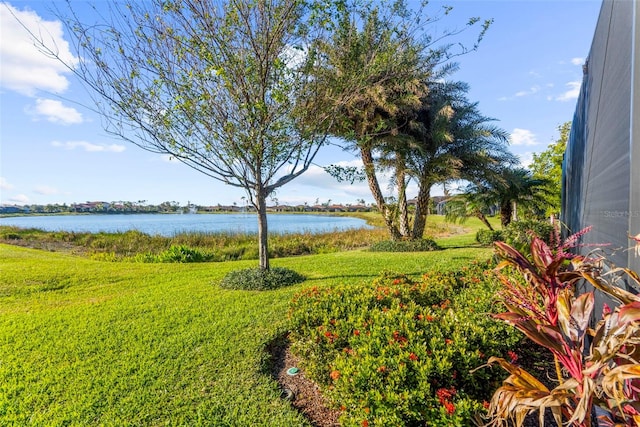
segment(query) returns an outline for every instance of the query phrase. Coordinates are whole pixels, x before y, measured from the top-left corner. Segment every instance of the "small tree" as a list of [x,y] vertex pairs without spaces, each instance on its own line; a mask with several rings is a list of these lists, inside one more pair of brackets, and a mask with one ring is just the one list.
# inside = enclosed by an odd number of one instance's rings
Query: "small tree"
[[[305,21],[310,12],[306,2],[299,0],[189,0],[173,1],[152,0],[130,3],[110,2],[107,12],[95,10],[99,24],[86,23],[73,11],[73,3],[68,0],[66,12],[56,11],[65,24],[79,60],[78,65],[66,64],[90,90],[107,131],[148,151],[165,154],[219,181],[243,189],[257,212],[260,268],[269,269],[266,200],[270,194],[306,171],[324,141],[331,114],[326,110],[324,116],[310,107],[317,93],[318,83],[309,78],[315,59],[304,52],[314,41],[313,27]],[[56,50],[41,37],[35,36],[36,42],[45,53],[62,61]]]
[[545,198],[547,205],[546,212],[547,216],[553,214],[557,216],[560,214],[561,202],[562,170],[562,165],[571,127],[571,122],[566,122],[558,127],[559,137],[556,141],[548,146],[546,150],[538,154],[533,154],[533,161],[530,167],[534,178],[543,179],[547,180],[548,197]]
[[503,228],[509,225],[513,218],[514,213],[517,206],[535,211],[545,204],[545,198],[548,194],[547,185],[547,180],[533,178],[528,170],[523,168],[501,167],[491,172],[483,179],[468,186],[462,194],[456,196],[456,203],[468,203],[470,209],[452,209],[449,213],[449,219],[459,219],[464,216],[477,216],[478,211],[486,211],[493,207],[498,207],[500,214],[501,224]]

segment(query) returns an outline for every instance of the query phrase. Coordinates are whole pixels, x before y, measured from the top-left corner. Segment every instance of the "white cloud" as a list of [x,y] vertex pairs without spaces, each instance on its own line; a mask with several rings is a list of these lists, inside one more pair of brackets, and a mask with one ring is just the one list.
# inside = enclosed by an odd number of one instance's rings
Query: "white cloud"
[[533,152],[526,152],[523,154],[518,155],[519,160],[522,167],[529,168],[530,166],[533,162]]
[[521,91],[518,92],[514,95],[517,97],[527,96],[532,95],[536,93],[540,90],[540,87],[536,85],[536,86],[531,87],[529,90]]
[[566,92],[556,97],[555,100],[560,101],[569,101],[577,99],[579,96],[581,85],[581,81],[573,81],[565,84],[565,86],[569,88]]
[[83,149],[88,152],[122,152],[127,148],[123,145],[115,144],[107,145],[99,144],[95,144],[84,141],[66,141],[68,142],[53,141],[51,145],[58,148],[62,148],[68,150],[73,150],[77,148]]
[[27,111],[36,116],[44,116],[47,121],[66,125],[73,124],[78,124],[84,121],[81,113],[71,107],[64,106],[62,102],[60,101],[48,99],[38,99],[37,98],[35,108]]
[[60,192],[55,188],[49,186],[43,185],[39,186],[34,189],[34,192],[41,195],[52,195],[57,194]]
[[[345,182],[339,182],[320,166],[316,165],[312,165],[306,172],[292,182],[297,187],[304,188],[304,193],[298,197],[313,201],[317,198],[321,201],[328,198],[327,194],[331,194],[330,198],[335,201],[342,200],[353,200],[361,198],[371,198],[371,194],[366,181],[362,182],[357,181],[352,184]],[[336,165],[347,167],[362,167],[362,162],[358,159],[348,161],[343,161],[335,162]],[[383,177],[379,177],[382,186],[384,186],[388,180]],[[288,187],[287,194],[292,190]]]
[[516,128],[511,132],[510,140],[513,145],[522,146],[529,146],[538,145],[535,134],[534,134],[529,130]]
[[5,190],[10,190],[14,188],[14,186],[7,181],[4,177],[0,177],[0,189]]
[[44,90],[60,93],[65,91],[70,84],[65,75],[70,72],[63,64],[56,60],[45,56],[35,45],[27,30],[39,36],[45,44],[58,54],[61,59],[70,65],[76,64],[77,60],[69,50],[69,44],[64,40],[62,23],[58,21],[47,21],[29,9],[21,10],[12,7],[9,3],[3,2],[0,7],[0,86],[10,89],[29,96],[33,96],[37,90]]
[[576,65],[582,65],[585,63],[585,59],[581,57],[576,57],[571,59],[571,64]]
[[14,203],[21,204],[25,204],[29,203],[29,198],[25,195],[23,194],[19,194],[10,198],[9,197],[9,202]]

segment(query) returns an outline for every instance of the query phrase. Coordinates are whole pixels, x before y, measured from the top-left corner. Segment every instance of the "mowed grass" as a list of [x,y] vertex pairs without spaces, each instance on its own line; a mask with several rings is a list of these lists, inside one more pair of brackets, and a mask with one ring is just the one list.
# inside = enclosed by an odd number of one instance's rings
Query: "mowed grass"
[[291,268],[305,275],[309,280],[294,287],[272,291],[255,292],[222,290],[217,284],[229,270],[256,266],[256,261],[243,261],[195,264],[156,264],[99,262],[75,255],[0,245],[0,426],[305,426],[309,423],[281,397],[278,385],[269,373],[269,358],[264,347],[286,331],[288,305],[294,293],[307,286],[329,286],[340,283],[369,282],[385,269],[419,276],[430,269],[456,269],[475,259],[487,259],[491,249],[461,245],[461,237],[452,237],[453,244],[442,238],[438,243],[451,248],[436,252],[412,253],[376,253],[359,250],[273,260],[271,265]]

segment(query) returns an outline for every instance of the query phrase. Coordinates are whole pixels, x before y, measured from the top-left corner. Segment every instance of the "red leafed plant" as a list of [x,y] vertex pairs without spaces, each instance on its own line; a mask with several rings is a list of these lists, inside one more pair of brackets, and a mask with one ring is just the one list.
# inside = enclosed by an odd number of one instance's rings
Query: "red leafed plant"
[[[503,242],[496,242],[496,253],[503,260],[497,267],[503,288],[498,295],[508,311],[495,316],[523,332],[529,339],[551,351],[556,361],[557,385],[551,390],[540,381],[517,365],[502,358],[491,357],[487,365],[498,364],[510,374],[493,396],[488,409],[486,426],[504,426],[509,421],[521,426],[527,414],[538,410],[541,426],[545,410],[549,407],[558,425],[591,426],[592,407],[599,406],[608,412],[601,418],[602,424],[612,426],[640,426],[640,297],[632,294],[615,285],[622,275],[640,285],[640,277],[631,270],[619,268],[604,272],[604,258],[577,256],[566,251],[575,246],[586,229],[552,248],[535,236],[530,247],[530,258]],[[589,292],[576,296],[575,285],[580,280],[586,280],[597,290],[603,292],[620,303],[613,311],[606,307],[594,329],[589,327],[594,308],[594,292]]]

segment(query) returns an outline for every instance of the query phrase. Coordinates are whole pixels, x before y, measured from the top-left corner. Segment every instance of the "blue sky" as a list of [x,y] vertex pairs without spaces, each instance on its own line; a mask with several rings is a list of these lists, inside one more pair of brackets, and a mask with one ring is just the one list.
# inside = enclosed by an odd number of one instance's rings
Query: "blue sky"
[[[89,102],[86,91],[65,69],[36,51],[25,33],[9,12],[10,8],[31,29],[39,25],[55,38],[63,54],[65,50],[65,35],[49,10],[51,2],[37,0],[25,1],[14,0],[0,3],[0,204],[40,204],[94,201],[143,200],[153,203],[168,201],[206,205],[242,203],[243,191],[220,183],[181,164],[109,136],[102,130],[100,118],[84,106]],[[511,134],[511,151],[519,156],[525,165],[529,162],[533,153],[542,151],[558,137],[557,127],[572,118],[582,76],[582,65],[588,54],[601,4],[599,0],[453,0],[432,2],[429,7],[435,11],[442,3],[453,6],[452,14],[438,23],[439,29],[462,27],[471,15],[495,21],[476,52],[457,58],[461,68],[452,78],[470,83],[469,100],[478,101],[481,113],[499,120],[496,124]],[[357,158],[352,154],[328,147],[317,156],[315,166],[302,176],[280,189],[275,196],[279,203],[355,203],[359,199],[373,201],[365,184],[339,184],[319,167],[336,163],[357,165]],[[471,33],[455,40],[467,41]],[[83,10],[81,0],[72,2]],[[441,189],[434,189],[433,194],[441,194]]]

